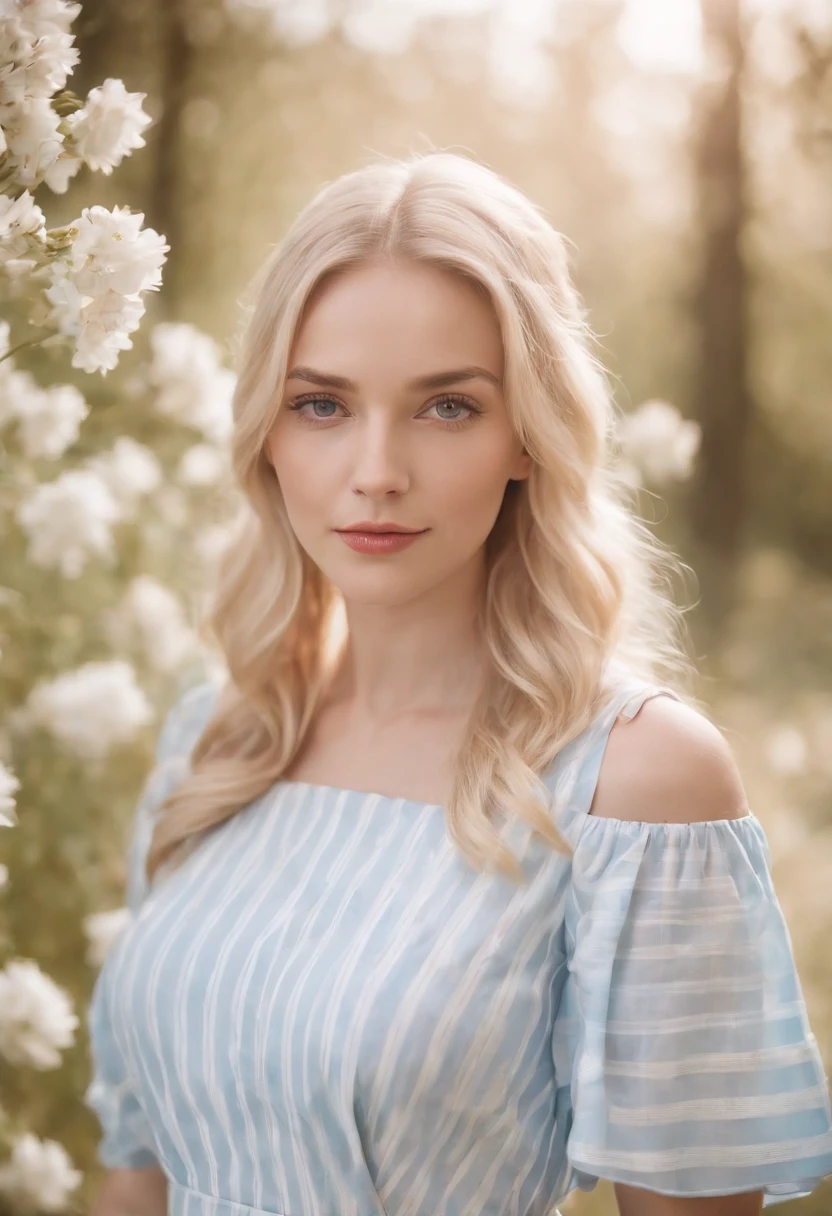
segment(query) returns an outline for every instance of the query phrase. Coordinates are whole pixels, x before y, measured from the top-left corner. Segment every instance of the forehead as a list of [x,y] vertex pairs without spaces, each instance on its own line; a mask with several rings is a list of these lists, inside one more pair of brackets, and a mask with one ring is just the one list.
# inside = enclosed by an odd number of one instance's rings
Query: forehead
[[292,347],[292,362],[327,361],[327,370],[346,375],[369,360],[375,365],[390,363],[413,375],[456,365],[477,364],[501,376],[503,356],[500,326],[490,301],[477,288],[458,274],[423,263],[388,261],[351,269],[321,283],[308,302]]

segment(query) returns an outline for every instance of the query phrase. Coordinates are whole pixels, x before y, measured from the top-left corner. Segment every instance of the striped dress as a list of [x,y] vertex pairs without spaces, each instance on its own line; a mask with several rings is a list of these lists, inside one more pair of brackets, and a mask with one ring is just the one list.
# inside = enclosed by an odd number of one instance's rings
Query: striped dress
[[588,813],[608,734],[618,713],[629,718],[660,687],[629,680],[595,722],[559,755],[546,777],[559,827],[574,849],[572,858],[550,850],[517,821],[503,825],[507,843],[522,859],[527,885],[471,869],[447,838],[442,808],[405,799],[283,780],[203,838],[181,867],[147,889],[142,868],[156,807],[184,773],[218,690],[203,684],[184,694],[162,727],[155,766],[138,807],[131,849],[130,904],[134,915],[97,978],[89,1015],[94,1072],[86,1097],[102,1124],[99,1158],[108,1167],[160,1166],[166,1175],[171,1216],[552,1216],[572,1189],[592,1190],[600,1177],[677,1196],[708,1196],[763,1189],[766,1205],[808,1194],[832,1169],[832,1117],[824,1068],[809,1024],[784,919],[772,886],[767,841],[757,818],[661,824],[595,818]]

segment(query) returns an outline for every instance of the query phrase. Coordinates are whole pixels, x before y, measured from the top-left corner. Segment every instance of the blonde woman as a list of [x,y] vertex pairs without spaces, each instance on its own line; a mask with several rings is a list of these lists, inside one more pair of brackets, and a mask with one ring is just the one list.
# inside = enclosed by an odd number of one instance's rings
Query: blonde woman
[[[327,185],[301,213],[260,278],[236,387],[233,462],[247,508],[219,578],[209,624],[227,662],[228,681],[191,688],[171,711],[138,813],[132,847],[131,925],[102,969],[89,1018],[96,1072],[87,1097],[105,1129],[99,1155],[109,1169],[95,1213],[192,1216],[551,1216],[570,1192],[612,1180],[622,1216],[751,1216],[767,1204],[809,1193],[832,1168],[829,1094],[768,867],[768,849],[721,734],[683,695],[675,613],[664,596],[660,555],[617,491],[608,464],[614,409],[569,280],[563,242],[529,200],[486,168],[451,154],[374,164]],[[347,626],[333,644],[338,607]]]

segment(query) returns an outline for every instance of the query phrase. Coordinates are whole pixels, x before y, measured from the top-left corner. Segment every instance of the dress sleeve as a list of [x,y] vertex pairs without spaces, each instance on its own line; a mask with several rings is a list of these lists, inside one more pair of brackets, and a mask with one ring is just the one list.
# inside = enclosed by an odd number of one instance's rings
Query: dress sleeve
[[763,1190],[765,1206],[809,1194],[832,1169],[832,1115],[824,1066],[808,1021],[788,930],[772,884],[768,843],[754,814],[741,818],[688,823],[653,824],[586,816],[576,844],[564,923],[568,972],[554,1026],[553,1052],[573,1185],[590,1191],[600,1177],[667,1195],[699,1197]]
[[[87,1024],[93,1068],[91,1080],[83,1101],[97,1114],[103,1134],[98,1146],[98,1158],[106,1168],[143,1168],[157,1164],[154,1138],[142,1105],[141,1088],[127,1055],[119,1042],[112,1010],[115,966],[128,929],[108,955],[96,979],[87,1015]],[[159,733],[154,763],[135,809],[128,853],[127,905],[134,918],[147,892],[145,860],[153,828],[155,812],[184,774],[192,748],[202,730],[213,695],[212,687],[200,684],[181,695],[167,716]]]

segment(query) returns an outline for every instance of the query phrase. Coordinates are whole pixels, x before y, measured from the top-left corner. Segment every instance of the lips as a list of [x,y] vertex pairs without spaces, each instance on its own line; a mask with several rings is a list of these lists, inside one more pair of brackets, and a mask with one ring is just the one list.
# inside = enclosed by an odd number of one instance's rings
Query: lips
[[337,529],[339,532],[391,534],[418,534],[425,529],[414,529],[390,522],[380,522],[362,521],[347,528]]
[[377,529],[369,530],[348,529],[338,530],[338,534],[352,550],[359,553],[380,555],[398,552],[416,542],[427,530],[418,531],[396,530],[381,531]]

